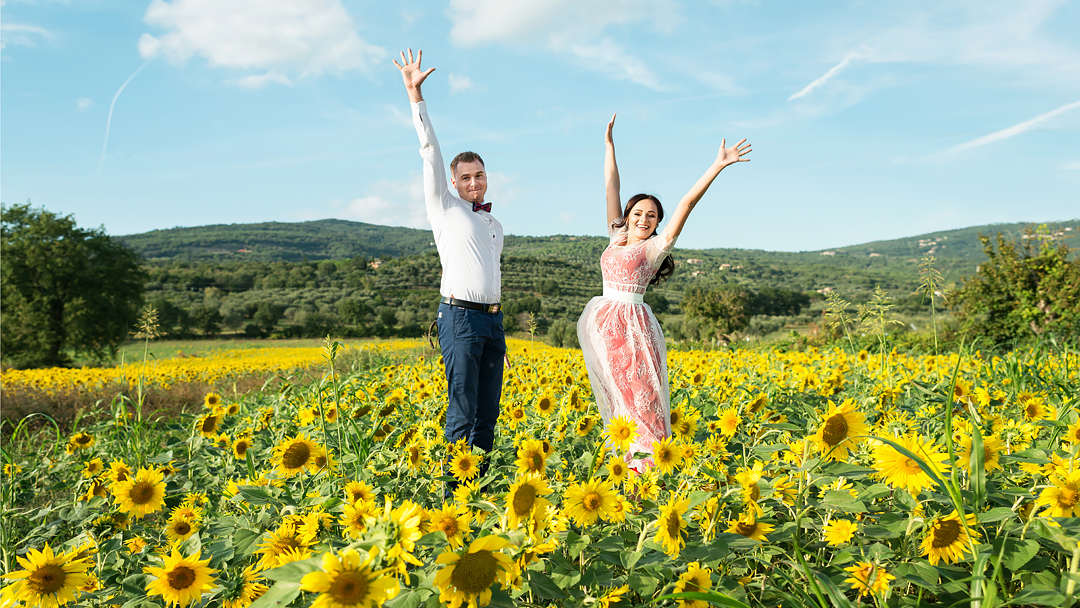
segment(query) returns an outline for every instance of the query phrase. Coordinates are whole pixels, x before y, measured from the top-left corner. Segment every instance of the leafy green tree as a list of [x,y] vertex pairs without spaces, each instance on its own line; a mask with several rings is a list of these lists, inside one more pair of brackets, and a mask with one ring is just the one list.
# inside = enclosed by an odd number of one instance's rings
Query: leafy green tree
[[79,228],[71,216],[62,216],[26,204],[0,209],[0,241],[2,309],[2,349],[5,362],[20,367],[60,366],[71,365],[70,353],[79,353],[98,358],[112,357],[121,343],[127,338],[141,307],[145,277],[136,254],[100,229],[94,230]]
[[749,322],[752,293],[744,287],[736,285],[724,285],[717,288],[708,289],[696,286],[690,290],[681,306],[689,318],[709,321],[718,337],[745,328]]
[[958,307],[957,314],[963,332],[970,336],[984,336],[998,346],[1004,347],[1045,335],[1054,335],[1070,342],[1080,338],[1080,262],[1066,244],[1056,241],[1045,231],[1027,231],[1018,243],[1009,241],[999,233],[994,244],[986,235],[980,237],[988,260],[979,266],[974,276],[963,283],[957,294]]

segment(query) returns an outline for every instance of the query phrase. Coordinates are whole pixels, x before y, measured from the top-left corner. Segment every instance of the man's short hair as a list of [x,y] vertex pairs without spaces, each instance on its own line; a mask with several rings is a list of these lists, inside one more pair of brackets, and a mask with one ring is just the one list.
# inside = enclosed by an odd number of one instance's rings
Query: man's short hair
[[451,173],[455,175],[457,165],[462,162],[480,162],[481,165],[486,167],[483,160],[477,153],[470,151],[465,151],[456,155],[450,163]]

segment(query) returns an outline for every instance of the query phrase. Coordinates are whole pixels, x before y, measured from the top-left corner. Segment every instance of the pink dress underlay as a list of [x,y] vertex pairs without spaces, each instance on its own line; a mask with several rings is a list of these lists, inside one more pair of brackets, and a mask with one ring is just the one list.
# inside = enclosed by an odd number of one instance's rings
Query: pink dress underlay
[[[586,305],[577,325],[578,336],[595,398],[606,426],[615,418],[622,416],[637,422],[637,433],[628,451],[652,454],[652,443],[670,436],[670,404],[666,349],[663,333],[650,307],[641,300],[659,265],[674,245],[661,234],[632,245],[626,245],[627,233],[623,230],[609,229],[610,242],[600,259],[605,295],[592,298]],[[643,464],[652,465],[651,458],[646,458]],[[630,465],[638,466],[641,462],[632,460]]]

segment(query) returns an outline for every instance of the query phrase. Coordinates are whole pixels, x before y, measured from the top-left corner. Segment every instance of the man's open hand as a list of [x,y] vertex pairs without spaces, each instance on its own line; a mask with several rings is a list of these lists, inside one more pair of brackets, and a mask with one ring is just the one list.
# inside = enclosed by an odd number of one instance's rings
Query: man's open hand
[[406,90],[412,103],[422,101],[421,85],[424,81],[435,69],[434,67],[424,71],[421,67],[422,50],[418,50],[415,60],[411,49],[407,49],[407,55],[405,50],[400,53],[401,63],[394,59],[393,61],[396,67],[400,70]]

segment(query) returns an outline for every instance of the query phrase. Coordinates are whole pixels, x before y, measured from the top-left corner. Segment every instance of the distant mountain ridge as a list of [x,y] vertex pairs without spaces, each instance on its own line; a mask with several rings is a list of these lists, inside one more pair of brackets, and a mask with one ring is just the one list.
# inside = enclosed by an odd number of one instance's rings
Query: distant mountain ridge
[[[149,261],[287,261],[406,256],[436,251],[430,231],[336,219],[302,222],[272,222],[237,224],[223,224],[165,229],[117,237]],[[767,252],[779,258],[822,259],[818,256],[911,258],[932,255],[947,266],[959,265],[966,267],[984,258],[978,235],[995,235],[999,232],[1012,239],[1018,238],[1026,228],[1042,225],[1075,248],[1080,248],[1080,219],[1058,222],[988,224],[809,252]],[[541,236],[523,236],[507,235],[505,251],[508,255],[576,257],[606,244],[607,238],[569,235]],[[728,256],[742,250],[724,249],[690,249],[685,252],[710,256]]]

